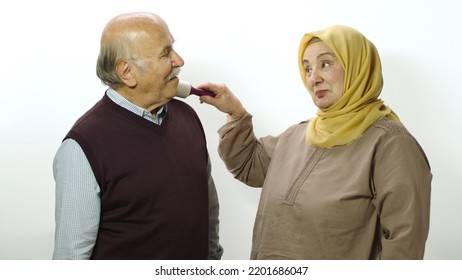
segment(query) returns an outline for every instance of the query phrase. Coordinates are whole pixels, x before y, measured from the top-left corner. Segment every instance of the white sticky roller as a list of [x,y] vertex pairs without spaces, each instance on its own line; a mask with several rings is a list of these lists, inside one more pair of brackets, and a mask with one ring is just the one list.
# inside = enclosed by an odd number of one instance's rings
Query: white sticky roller
[[191,91],[191,86],[189,82],[182,80],[180,80],[178,84],[177,94],[175,95],[178,97],[185,98],[189,96]]
[[190,83],[186,81],[182,80],[180,80],[178,84],[178,87],[176,96],[178,97],[185,98],[192,94],[199,96],[206,95],[208,95],[214,97],[215,95],[213,92],[192,87]]

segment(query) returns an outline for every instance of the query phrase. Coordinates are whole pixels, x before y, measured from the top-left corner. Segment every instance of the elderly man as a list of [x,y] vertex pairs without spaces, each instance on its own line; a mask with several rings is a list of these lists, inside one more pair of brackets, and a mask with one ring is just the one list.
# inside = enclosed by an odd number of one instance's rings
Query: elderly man
[[200,120],[190,105],[172,98],[176,95],[179,80],[176,76],[185,62],[173,48],[174,39],[165,23],[159,16],[149,13],[131,13],[117,16],[109,22],[102,33],[100,54],[97,63],[97,75],[108,88],[101,100],[78,120],[65,137],[54,158],[53,169],[56,185],[56,223],[54,259],[220,259],[223,252],[218,235],[218,200],[212,177],[205,136]]

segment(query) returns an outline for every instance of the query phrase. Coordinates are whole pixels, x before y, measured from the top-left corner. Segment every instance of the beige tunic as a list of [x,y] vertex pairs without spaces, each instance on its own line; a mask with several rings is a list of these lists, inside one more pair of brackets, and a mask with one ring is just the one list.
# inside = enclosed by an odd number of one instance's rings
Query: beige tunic
[[240,120],[226,124],[219,131],[220,138],[219,153],[231,173],[238,179],[248,185],[263,188],[254,226],[251,259],[422,259],[429,228],[430,192],[432,175],[426,156],[418,143],[401,124],[386,117],[378,121],[367,130],[363,136],[348,145],[325,149],[307,145],[305,141],[306,121],[291,127],[277,137],[270,136],[257,139],[253,132],[251,115],[247,113]]

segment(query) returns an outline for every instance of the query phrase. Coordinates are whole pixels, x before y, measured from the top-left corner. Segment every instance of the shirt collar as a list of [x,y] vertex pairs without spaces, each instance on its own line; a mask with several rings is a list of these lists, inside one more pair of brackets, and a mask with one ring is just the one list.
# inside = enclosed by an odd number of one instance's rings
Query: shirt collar
[[167,106],[166,104],[162,106],[158,109],[156,114],[155,116],[150,112],[145,109],[138,106],[134,104],[129,101],[116,91],[112,88],[108,88],[106,92],[107,96],[115,103],[120,106],[128,110],[133,113],[146,119],[155,119],[153,120],[162,119],[165,115],[166,110],[167,112]]

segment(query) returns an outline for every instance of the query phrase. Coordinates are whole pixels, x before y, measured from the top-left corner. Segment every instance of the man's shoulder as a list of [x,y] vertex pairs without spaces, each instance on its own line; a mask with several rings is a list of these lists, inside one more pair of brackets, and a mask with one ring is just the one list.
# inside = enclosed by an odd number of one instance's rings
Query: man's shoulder
[[197,116],[197,114],[195,110],[192,106],[181,100],[179,100],[175,98],[173,98],[168,104],[167,110],[174,113],[174,114],[178,114],[178,112],[183,112],[184,114],[188,114],[192,115]]

